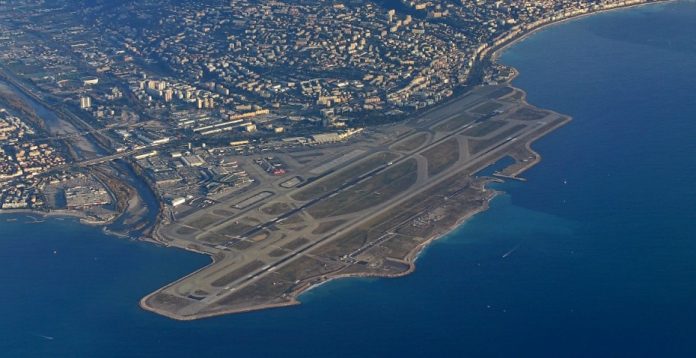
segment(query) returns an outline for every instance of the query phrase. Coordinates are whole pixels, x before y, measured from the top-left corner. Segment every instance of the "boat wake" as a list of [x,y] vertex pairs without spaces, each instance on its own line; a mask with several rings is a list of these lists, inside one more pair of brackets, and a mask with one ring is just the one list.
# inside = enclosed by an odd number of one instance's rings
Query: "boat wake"
[[521,245],[522,244],[518,244],[510,250],[504,254],[503,253],[502,258],[506,258],[516,251]]
[[55,337],[44,335],[39,334],[35,334],[35,336],[48,340],[54,340],[55,338]]

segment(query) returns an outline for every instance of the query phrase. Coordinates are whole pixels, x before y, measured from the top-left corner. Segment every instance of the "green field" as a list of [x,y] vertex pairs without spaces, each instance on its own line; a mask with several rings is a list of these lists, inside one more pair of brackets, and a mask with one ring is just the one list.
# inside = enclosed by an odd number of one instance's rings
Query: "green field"
[[227,273],[223,276],[211,282],[211,285],[215,287],[221,287],[229,284],[245,276],[250,274],[256,270],[264,266],[266,264],[262,261],[258,260],[255,260],[239,268],[234,270]]
[[477,118],[468,114],[463,113],[455,117],[447,120],[439,124],[433,128],[435,131],[442,132],[450,132],[465,126],[473,122]]
[[416,182],[417,176],[417,163],[415,159],[409,159],[382,172],[361,183],[341,192],[334,196],[326,199],[309,208],[307,212],[315,218],[323,218],[357,212],[374,206],[391,199],[397,195],[405,191]]
[[236,221],[226,225],[220,229],[215,231],[219,234],[229,236],[240,236],[242,235],[254,227],[254,226],[248,224],[240,221]]
[[468,129],[462,133],[467,136],[474,137],[482,137],[487,135],[506,125],[506,122],[502,121],[493,120],[489,120],[481,123],[473,127]]
[[537,109],[529,108],[525,107],[518,110],[510,115],[510,118],[527,121],[536,120],[542,119],[547,116],[550,112]]
[[323,222],[325,223],[320,223],[318,227],[312,231],[312,234],[318,234],[316,235],[324,234],[328,232],[345,223],[347,221],[345,220],[332,220],[334,221]]
[[489,114],[496,110],[500,109],[503,105],[497,102],[490,101],[478,106],[474,108],[471,112],[484,115]]
[[459,160],[460,154],[460,150],[458,141],[456,138],[452,138],[431,148],[421,153],[428,161],[428,175],[432,176],[440,173],[451,166]]
[[419,132],[408,137],[400,141],[393,145],[391,149],[398,151],[405,152],[409,152],[414,150],[425,144],[426,140],[427,140],[428,134],[423,132]]
[[292,198],[299,201],[306,201],[318,197],[331,191],[353,178],[365,173],[369,172],[398,158],[398,155],[388,152],[379,152],[346,168],[308,185],[291,195]]
[[286,212],[291,210],[293,207],[289,204],[282,202],[275,202],[267,205],[261,208],[261,211],[269,215],[279,215]]
[[192,221],[185,223],[189,226],[196,227],[194,228],[204,229],[221,220],[222,218],[218,216],[205,213]]
[[507,129],[492,137],[488,139],[480,140],[472,140],[469,142],[469,146],[471,153],[477,153],[494,145],[517,133],[527,126],[520,124]]

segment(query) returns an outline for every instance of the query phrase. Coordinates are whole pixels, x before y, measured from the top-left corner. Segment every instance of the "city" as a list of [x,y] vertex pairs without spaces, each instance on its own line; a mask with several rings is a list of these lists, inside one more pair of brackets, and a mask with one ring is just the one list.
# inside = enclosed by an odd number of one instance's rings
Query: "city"
[[[569,121],[569,117],[526,104],[524,92],[508,86],[517,71],[495,62],[498,50],[546,25],[593,12],[646,3],[641,0],[619,1],[342,1],[97,1],[26,0],[0,3],[0,207],[3,212],[31,212],[79,217],[83,223],[107,226],[108,232],[211,255],[212,265],[143,299],[142,307],[172,318],[187,319],[296,303],[297,294],[337,276],[400,276],[413,270],[413,261],[422,247],[485,207],[495,193],[485,187],[493,180],[513,179],[540,160],[529,144]],[[506,157],[514,163],[485,176],[477,173]]]

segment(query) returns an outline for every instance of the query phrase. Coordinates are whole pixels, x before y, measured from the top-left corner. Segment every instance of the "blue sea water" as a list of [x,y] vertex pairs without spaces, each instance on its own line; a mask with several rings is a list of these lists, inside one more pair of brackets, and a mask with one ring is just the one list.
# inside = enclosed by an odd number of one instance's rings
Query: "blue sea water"
[[51,219],[43,223],[5,222],[7,215],[0,218],[0,356],[18,357],[171,356],[301,357],[440,356],[695,356],[696,348],[696,91],[696,4],[690,1],[622,10],[584,18],[548,28],[506,51],[502,60],[521,71],[514,84],[526,90],[531,103],[574,116],[573,122],[534,144],[545,160],[525,174],[529,182],[503,184],[506,193],[493,201],[491,209],[479,215],[447,237],[430,246],[419,260],[416,273],[401,279],[338,280],[301,296],[304,305],[189,322],[175,322],[138,309],[138,300],[152,290],[208,262],[207,257],[104,236],[99,230],[64,220]]

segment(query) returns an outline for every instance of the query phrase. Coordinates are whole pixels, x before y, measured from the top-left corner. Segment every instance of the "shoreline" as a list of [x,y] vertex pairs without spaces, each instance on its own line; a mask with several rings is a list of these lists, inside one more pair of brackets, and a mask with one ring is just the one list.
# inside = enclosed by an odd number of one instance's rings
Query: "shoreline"
[[[487,210],[490,206],[490,202],[497,197],[501,193],[500,191],[492,190],[490,195],[482,206],[469,212],[448,228],[443,233],[434,235],[415,247],[408,253],[407,258],[402,262],[409,265],[408,269],[402,272],[395,274],[385,275],[366,273],[359,273],[332,275],[328,274],[325,278],[318,282],[303,286],[289,293],[290,299],[288,302],[273,304],[267,304],[247,307],[240,309],[232,309],[187,316],[174,315],[169,312],[158,309],[147,304],[147,300],[160,291],[154,291],[141,299],[138,303],[142,309],[156,313],[178,321],[190,321],[232,314],[236,314],[262,310],[266,309],[286,307],[302,304],[300,297],[304,294],[336,280],[355,278],[353,279],[370,278],[395,278],[404,277],[416,271],[416,262],[420,256],[428,246],[434,242],[450,234],[455,230],[460,227],[477,214]],[[167,285],[172,285],[183,280],[192,275],[216,263],[214,259],[211,263]],[[189,251],[202,253],[194,250]],[[493,179],[489,181],[499,181]],[[212,257],[213,255],[207,254]]]
[[[436,241],[451,234],[476,215],[489,209],[491,201],[498,197],[503,191],[487,188],[491,182],[502,182],[506,179],[519,180],[518,176],[541,162],[543,157],[531,148],[534,142],[572,121],[572,117],[548,110],[565,118],[563,121],[525,139],[525,148],[535,156],[534,160],[524,163],[514,174],[504,178],[493,175],[481,185],[481,190],[490,193],[483,204],[459,217],[454,224],[449,226],[441,232],[432,235],[409,251],[404,260],[396,260],[409,266],[407,270],[393,274],[359,273],[338,274],[334,275],[330,273],[320,276],[319,282],[307,283],[297,288],[287,294],[290,299],[286,302],[266,304],[237,308],[184,316],[174,314],[149,305],[148,300],[165,288],[172,286],[199,272],[212,266],[217,262],[213,254],[193,249],[167,245],[161,239],[152,236],[156,243],[163,244],[168,247],[174,247],[201,254],[205,254],[211,257],[212,262],[189,274],[165,285],[145,296],[139,302],[140,307],[144,310],[159,314],[178,321],[190,321],[215,317],[224,315],[244,313],[268,309],[286,307],[302,304],[300,297],[304,294],[309,292],[333,281],[343,279],[378,278],[397,278],[404,277],[416,271],[417,266],[416,262],[421,256],[426,248]],[[519,102],[528,105],[525,91],[510,84],[512,77],[506,85],[524,94]],[[493,165],[496,160],[486,164],[483,168]]]
[[[676,0],[653,0],[651,1],[645,1],[638,3],[623,5],[605,9],[601,9],[581,14],[570,16],[547,23],[521,33],[517,36],[497,46],[490,48],[481,60],[487,59],[492,63],[497,63],[501,54],[511,47],[525,40],[538,32],[553,26],[559,25],[569,21],[578,20],[587,17],[615,11],[623,10],[645,6],[669,3]],[[515,69],[515,75],[506,83],[510,84],[519,73]]]
[[[203,251],[188,247],[182,247],[170,245],[158,236],[157,229],[164,220],[157,220],[154,231],[147,237],[143,236],[137,239],[168,247],[173,247],[200,254],[208,255],[211,259],[210,263],[154,291],[141,299],[138,303],[142,309],[149,311],[177,320],[187,321],[236,313],[241,313],[265,309],[292,306],[302,303],[299,299],[301,295],[332,281],[344,278],[393,278],[402,277],[412,273],[416,270],[416,263],[419,257],[429,245],[435,241],[450,234],[463,225],[475,215],[489,209],[491,201],[497,197],[501,192],[486,188],[487,182],[480,188],[485,191],[491,190],[490,195],[481,206],[463,215],[452,225],[446,228],[444,232],[432,235],[409,251],[403,263],[408,264],[408,269],[402,272],[384,275],[367,273],[341,274],[332,276],[328,274],[318,282],[304,285],[288,293],[289,298],[288,302],[247,307],[240,309],[225,310],[189,316],[177,316],[148,305],[147,300],[164,288],[181,281],[215,264],[219,261],[213,253]],[[501,54],[509,48],[548,27],[558,25],[568,21],[616,10],[621,10],[636,7],[670,2],[673,0],[657,0],[613,7],[567,17],[541,25],[523,33],[495,47],[491,47],[478,62],[485,65],[487,60],[491,63],[497,63]],[[95,226],[101,226],[109,224],[113,219],[103,223],[86,221],[88,217],[79,211],[58,212],[54,210],[44,211],[28,209],[13,209],[11,210],[0,210],[0,215],[7,214],[34,214],[44,217],[70,217],[79,219],[80,223]],[[525,146],[536,157],[516,171],[511,177],[513,179],[542,161],[542,157],[530,147],[533,142],[568,123],[572,119],[568,119],[560,124],[552,127],[527,141]],[[520,101],[526,103],[526,92],[512,85],[519,72],[513,68],[514,74],[504,83],[509,87],[519,90],[524,94]],[[469,90],[457,96],[465,96]]]
[[112,223],[117,217],[116,215],[108,220],[101,221],[95,220],[91,220],[91,217],[83,212],[78,210],[46,210],[24,209],[0,209],[0,216],[13,215],[18,215],[25,216],[36,215],[45,218],[64,218],[77,219],[79,223],[90,226],[101,227]]

